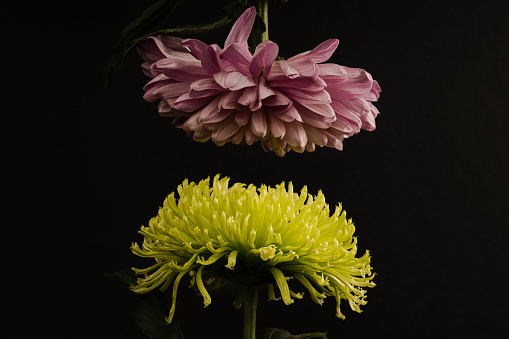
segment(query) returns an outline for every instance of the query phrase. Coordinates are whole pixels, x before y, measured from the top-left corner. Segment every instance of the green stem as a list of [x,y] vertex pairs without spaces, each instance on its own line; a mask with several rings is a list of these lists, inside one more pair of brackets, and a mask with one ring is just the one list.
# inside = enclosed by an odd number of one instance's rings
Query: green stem
[[269,39],[268,32],[268,0],[258,0],[258,3],[256,7],[257,13],[262,19],[265,26],[265,30],[266,31],[262,32],[263,26],[259,25],[255,27],[253,34],[253,48],[252,52],[254,53],[256,46],[262,42]]
[[256,314],[257,306],[258,286],[254,285],[244,285],[245,292],[244,299],[244,332],[243,339],[255,339],[256,331]]

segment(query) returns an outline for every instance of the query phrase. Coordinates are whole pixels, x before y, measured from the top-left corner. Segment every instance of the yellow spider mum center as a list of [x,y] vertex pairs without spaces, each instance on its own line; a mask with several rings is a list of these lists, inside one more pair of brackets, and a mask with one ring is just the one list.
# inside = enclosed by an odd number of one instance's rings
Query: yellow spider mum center
[[[364,287],[374,287],[368,250],[361,258],[356,258],[357,249],[353,222],[346,219],[346,214],[339,204],[332,215],[321,191],[314,197],[308,194],[305,186],[299,194],[293,192],[293,186],[290,182],[287,189],[283,183],[273,188],[263,185],[259,187],[237,183],[230,187],[229,178],[216,175],[211,188],[209,178],[196,183],[186,180],[177,188],[178,200],[172,192],[165,200],[156,217],[150,220],[148,227],[143,226],[139,232],[145,237],[142,244],[133,243],[131,249],[135,255],[156,259],[154,265],[144,269],[132,268],[140,277],[131,289],[137,293],[145,293],[155,288],[164,291],[173,284],[172,305],[167,321],[171,323],[175,310],[177,291],[181,279],[187,274],[191,277],[191,286],[198,289],[204,299],[205,307],[212,302],[208,290],[220,287],[231,281],[241,284],[268,285],[269,299],[277,300],[273,287],[277,286],[284,304],[294,303],[292,298],[302,298],[302,294],[292,292],[287,284],[291,276],[298,281],[310,294],[311,299],[320,305],[327,296],[333,296],[337,303],[337,317],[344,318],[339,308],[341,299],[347,300],[352,310],[361,312],[360,305],[367,304]],[[241,291],[233,306],[240,307],[243,299]]]

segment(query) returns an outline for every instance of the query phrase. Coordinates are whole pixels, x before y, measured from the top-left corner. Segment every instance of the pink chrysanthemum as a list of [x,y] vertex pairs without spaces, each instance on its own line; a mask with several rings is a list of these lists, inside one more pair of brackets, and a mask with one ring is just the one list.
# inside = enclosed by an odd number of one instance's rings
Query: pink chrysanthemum
[[326,62],[338,46],[338,39],[327,40],[314,49],[285,60],[278,60],[278,45],[268,40],[258,44],[253,55],[249,50],[247,43],[256,15],[255,7],[251,7],[240,16],[230,31],[223,49],[216,44],[208,45],[196,39],[183,39],[166,36],[148,37],[138,47],[138,51],[145,61],[142,66],[145,74],[153,79],[144,88],[146,101],[160,101],[158,110],[161,115],[175,118],[172,123],[187,132],[196,141],[204,142],[210,139],[219,146],[229,142],[236,144],[246,143],[250,145],[259,140],[265,150],[272,150],[280,157],[290,150],[299,152],[314,151],[316,145],[342,149],[342,140],[360,131],[375,129],[375,118],[379,112],[372,103],[379,98],[380,87],[370,74],[362,69],[346,67]]

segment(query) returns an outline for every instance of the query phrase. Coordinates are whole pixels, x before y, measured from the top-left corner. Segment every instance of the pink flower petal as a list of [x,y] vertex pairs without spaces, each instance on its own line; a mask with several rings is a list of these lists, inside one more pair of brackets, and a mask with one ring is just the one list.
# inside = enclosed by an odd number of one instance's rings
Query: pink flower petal
[[235,91],[233,92],[226,92],[222,94],[218,103],[218,107],[224,109],[231,109],[240,110],[245,108],[243,107],[237,103],[237,102],[242,94],[242,91]]
[[285,95],[278,90],[276,90],[272,89],[274,94],[270,96],[263,99],[263,104],[266,106],[285,106],[287,107],[292,104],[292,101]]
[[280,60],[275,62],[272,67],[269,74],[265,77],[270,81],[277,80],[281,80],[294,79],[303,76],[315,78],[319,76],[319,69],[316,63],[310,59],[299,59],[292,62]]
[[277,87],[284,87],[304,89],[308,91],[318,91],[322,90],[326,87],[326,83],[320,77],[316,78],[308,77],[299,77],[294,79],[290,79],[274,80],[270,81],[270,85],[272,88]]
[[290,62],[306,58],[313,60],[315,63],[319,63],[327,61],[331,56],[337,48],[339,41],[336,39],[329,39],[319,45],[315,48],[313,50],[301,53],[289,59],[289,63]]
[[225,91],[222,87],[217,84],[213,78],[204,78],[194,82],[190,85],[190,89],[189,96],[192,98],[196,98],[208,96],[216,96],[221,93]]
[[345,82],[348,78],[347,72],[345,67],[336,64],[328,63],[326,64],[319,64],[318,66],[320,71],[319,76],[328,83],[335,84]]
[[172,58],[171,59],[167,58],[168,59],[162,59],[153,64],[152,66],[155,70],[164,74],[170,78],[179,81],[190,83],[203,78],[208,77],[207,73],[202,69],[200,61],[196,60],[192,61],[184,59]]
[[183,51],[180,42],[183,40],[180,38],[172,37],[163,35],[155,37],[153,36],[148,37],[139,43],[136,48],[140,56],[147,62],[151,64],[152,63],[163,58],[167,58],[170,52],[174,50],[178,50]]
[[267,85],[264,77],[261,77],[259,81],[258,88],[258,96],[260,100],[262,100],[272,96],[275,96],[276,93],[275,92],[272,88]]
[[226,89],[233,91],[239,90],[248,87],[252,87],[257,85],[252,78],[244,76],[241,72],[233,72],[221,71],[213,75],[216,82],[221,86]]
[[208,45],[199,40],[195,39],[186,39],[181,41],[181,43],[183,47],[187,47],[190,51],[191,55],[195,57],[197,60],[201,60],[202,55],[205,51],[208,46]]
[[302,122],[302,118],[300,114],[296,108],[292,105],[285,111],[278,114],[277,115],[278,118],[285,122],[289,122],[296,121]]
[[246,125],[248,123],[251,116],[251,111],[247,109],[243,109],[241,110],[237,110],[235,114],[235,119],[236,123],[240,126]]
[[248,106],[252,104],[258,100],[258,92],[256,87],[251,87],[245,89],[242,94],[239,98],[237,102],[242,105],[244,106]]
[[277,55],[279,50],[277,44],[267,40],[261,43],[257,46],[250,65],[249,70],[251,75],[256,78],[263,72],[264,76],[268,75]]
[[251,63],[252,56],[247,47],[243,45],[237,43],[233,43],[226,47],[222,52],[220,56],[220,59],[223,65],[224,70],[229,71],[237,71],[247,76],[250,76],[249,67]]
[[375,130],[376,128],[375,118],[379,113],[378,109],[374,106],[371,106],[374,108],[367,114],[363,115],[360,117],[362,121],[362,129],[370,131]]
[[312,125],[303,124],[304,129],[308,138],[308,141],[321,146],[326,145],[328,142],[328,138],[324,130],[311,126]]
[[204,123],[213,123],[221,121],[228,116],[231,112],[231,110],[223,110],[218,107],[218,102],[221,98],[216,98],[205,106],[199,111],[200,121]]
[[300,122],[295,121],[290,123],[285,123],[286,134],[283,139],[290,145],[304,148],[308,139],[305,130]]
[[334,110],[336,114],[336,117],[341,117],[348,120],[349,121],[354,132],[359,132],[361,128],[362,122],[358,114],[357,114],[350,108],[346,106],[341,102],[334,100],[333,100],[331,104],[331,106]]
[[260,110],[254,111],[251,114],[251,121],[250,119],[251,127],[251,131],[257,136],[261,137],[265,137],[267,134],[267,123],[265,114],[262,109],[258,109]]
[[253,6],[244,11],[244,13],[237,19],[230,32],[225,42],[224,48],[233,43],[237,43],[247,46],[247,40],[251,32],[252,27],[254,23],[256,15],[256,8]]
[[211,102],[214,98],[212,97],[195,98],[191,98],[188,93],[182,95],[176,100],[174,104],[174,108],[185,112],[193,112],[198,110]]
[[202,55],[201,62],[204,71],[208,74],[212,76],[216,73],[220,72],[222,69],[221,61],[219,59],[219,55],[221,51],[220,47],[214,44],[207,47],[207,48]]
[[160,74],[157,76],[149,82],[142,88],[146,92],[143,97],[146,101],[153,102],[160,99],[160,96],[153,93],[156,90],[160,87],[177,82],[176,80],[170,79],[163,74]]
[[270,130],[271,132],[274,137],[279,138],[284,136],[286,131],[284,121],[283,121],[273,114],[268,114],[270,126]]
[[216,144],[220,144],[226,142],[228,138],[232,136],[240,129],[239,125],[235,122],[234,114],[231,114],[228,119],[225,120],[217,129],[212,132],[212,141],[216,143]]
[[184,94],[189,92],[189,84],[180,82],[176,82],[176,83],[167,84],[160,87],[153,91],[153,94],[157,95],[164,99],[167,98],[175,98],[179,97]]
[[246,127],[244,130],[244,134],[245,140],[248,145],[252,145],[257,138],[257,137],[252,131],[250,127],[249,129],[246,125]]
[[314,92],[308,91],[301,89],[286,87],[280,87],[279,90],[287,96],[293,101],[296,101],[303,104],[316,104],[331,103],[331,97],[326,90],[322,90]]
[[357,98],[362,97],[368,95],[371,90],[373,84],[373,80],[370,74],[363,69],[355,68],[351,68],[345,67],[348,77],[347,81],[340,85],[334,86],[333,88],[345,93],[348,98]]

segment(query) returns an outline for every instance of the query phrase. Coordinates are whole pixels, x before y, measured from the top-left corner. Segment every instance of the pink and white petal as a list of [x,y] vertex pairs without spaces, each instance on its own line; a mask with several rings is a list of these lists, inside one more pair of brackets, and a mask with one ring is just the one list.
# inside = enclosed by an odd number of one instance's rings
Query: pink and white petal
[[219,95],[224,92],[224,89],[221,88],[221,90],[213,89],[211,89],[199,91],[190,90],[189,95],[192,98],[214,97],[215,97]]
[[262,137],[262,138],[266,136],[268,131],[268,127],[265,113],[264,113],[263,109],[258,109],[260,110],[253,111],[251,114],[250,124],[251,130],[256,136]]
[[193,112],[198,110],[202,108],[211,102],[215,98],[211,97],[195,98],[191,98],[188,93],[186,93],[177,98],[174,103],[174,108],[186,112]]
[[172,113],[172,108],[164,101],[160,101],[158,105],[158,113],[162,116],[168,117],[173,116]]
[[336,115],[333,109],[330,104],[326,103],[327,104],[315,104],[299,103],[300,107],[298,109],[302,116],[302,113],[306,114],[308,111],[313,113],[318,118],[324,121],[331,122],[335,120],[336,120]]
[[368,95],[372,88],[373,80],[369,73],[362,69],[345,67],[348,76],[348,80],[340,85],[336,86],[338,90],[343,91],[348,98],[357,98],[362,97]]
[[196,113],[190,116],[183,125],[183,130],[187,132],[191,131],[195,131],[201,128],[203,128],[203,124],[200,120],[200,114],[201,113],[197,112]]
[[201,41],[196,39],[186,39],[181,42],[182,47],[187,47],[190,51],[191,55],[197,59],[197,60],[201,60],[202,55],[205,51],[208,46],[208,45]]
[[316,63],[310,59],[298,59],[293,62],[280,60],[275,62],[272,67],[269,74],[265,77],[270,81],[277,80],[281,80],[294,79],[302,76],[307,77],[317,78],[319,74],[319,69]]
[[216,73],[221,71],[222,69],[221,61],[219,59],[219,55],[221,51],[220,47],[214,44],[207,47],[202,56],[201,60],[201,64],[205,72],[211,76],[212,76]]
[[319,63],[318,67],[320,71],[319,76],[328,83],[335,84],[345,82],[348,78],[347,72],[345,67],[336,64],[330,63],[320,64]]
[[361,119],[357,113],[350,108],[346,106],[341,102],[334,100],[332,101],[331,106],[334,110],[336,114],[337,119],[342,118],[348,120],[354,132],[356,133],[360,132],[361,127],[362,123]]
[[224,89],[216,83],[216,81],[211,77],[207,78],[200,79],[192,83],[191,82],[190,88],[192,91],[201,92],[199,91],[212,90],[218,90],[223,91]]
[[241,126],[238,131],[231,136],[230,138],[230,142],[233,144],[239,145],[240,144],[244,141],[244,135],[246,126]]
[[264,77],[262,77],[259,79],[258,90],[258,98],[261,100],[265,99],[269,97],[274,96],[276,95],[275,91],[270,87],[267,84]]
[[157,37],[149,36],[140,42],[136,47],[138,53],[144,60],[150,64],[158,60],[169,57],[169,55],[166,53],[171,50],[167,48],[163,42]]
[[217,73],[213,76],[216,82],[222,87],[229,90],[234,91],[239,90],[244,88],[256,86],[256,84],[252,78],[244,76],[241,72],[228,72],[223,70]]
[[289,122],[296,121],[302,122],[302,118],[300,114],[296,108],[292,105],[285,111],[278,114],[276,114],[278,118],[285,122]]
[[200,110],[200,121],[204,123],[213,123],[224,120],[231,112],[223,110],[218,107],[218,103],[221,98],[217,97],[205,106]]
[[159,88],[166,85],[174,83],[177,83],[177,81],[170,79],[163,74],[160,74],[153,79],[144,86],[143,89],[146,92],[143,97],[145,100],[151,102],[156,101],[160,99],[159,95],[154,94],[153,92]]
[[152,66],[155,70],[164,74],[170,78],[179,81],[190,83],[210,76],[202,69],[200,61],[196,60],[192,61],[177,59],[171,58],[173,59],[162,59],[158,61]]
[[373,80],[372,88],[367,96],[365,96],[365,99],[371,102],[377,101],[380,96],[381,89],[377,81],[375,80]]
[[338,39],[330,39],[315,47],[313,50],[301,53],[289,59],[290,62],[294,60],[299,60],[305,58],[312,59],[315,63],[319,63],[327,61],[332,55],[337,48],[339,43]]
[[250,76],[249,67],[251,63],[252,56],[247,47],[243,45],[236,43],[231,44],[223,50],[220,56],[220,59],[223,65],[224,70],[229,71],[237,71],[247,76]]
[[299,147],[304,148],[308,140],[306,133],[301,122],[294,121],[290,123],[285,123],[285,128],[286,132],[283,138],[290,146]]
[[302,122],[318,128],[325,129],[329,128],[330,127],[333,120],[330,118],[326,118],[302,106],[303,105],[294,104],[294,106],[298,111],[302,120]]
[[249,67],[250,74],[256,78],[263,72],[264,76],[267,76],[270,72],[270,70],[274,61],[277,56],[279,50],[277,44],[268,40],[261,43],[257,46]]
[[283,110],[286,110],[292,104],[292,100],[291,100],[285,95],[279,91],[278,90],[274,90],[274,95],[268,97],[263,99],[263,106],[287,107]]
[[320,71],[317,64],[313,61],[310,59],[303,58],[305,59],[301,59],[295,60],[293,61],[289,59],[288,61],[290,65],[291,65],[299,71],[300,75],[300,76],[309,77],[315,78],[319,76]]
[[281,70],[287,78],[292,79],[293,79],[302,75],[301,74],[298,69],[289,64],[287,61],[282,60],[278,62],[278,64],[281,68]]
[[373,110],[369,113],[361,116],[362,124],[362,129],[370,131],[376,130],[376,126],[375,119],[379,112],[373,105],[374,110]]
[[310,141],[314,144],[322,146],[327,144],[328,142],[328,138],[324,130],[317,128],[307,124],[303,124],[303,127],[306,133],[308,140],[309,141]]
[[286,87],[280,87],[279,90],[285,94],[289,98],[293,101],[296,101],[303,104],[323,104],[332,102],[331,97],[326,90],[322,90],[314,92],[309,91],[302,89]]
[[189,84],[181,82],[177,82],[161,86],[153,91],[153,94],[156,95],[160,96],[162,98],[175,98],[179,97],[184,94],[189,92]]
[[247,124],[248,123],[251,116],[251,111],[247,109],[243,109],[239,110],[236,110],[234,116],[235,114],[235,121],[239,126],[243,126]]
[[238,110],[244,108],[236,102],[242,94],[242,91],[235,91],[233,92],[227,91],[222,94],[221,93],[220,99],[218,103],[218,107],[222,109],[233,109]]
[[246,128],[244,130],[244,134],[246,143],[249,145],[251,145],[258,139],[256,135],[252,132],[251,128],[249,128],[246,124]]
[[326,86],[326,82],[319,77],[315,78],[309,77],[299,77],[294,79],[288,79],[274,80],[270,81],[270,86],[273,88],[280,87],[284,87],[305,89],[309,91],[316,91],[323,90]]
[[216,143],[224,143],[229,138],[235,134],[240,128],[238,124],[235,121],[233,114],[230,117],[224,121],[223,122],[217,129],[212,132],[212,141]]
[[212,132],[204,127],[203,125],[202,127],[194,131],[194,133],[192,133],[192,137],[194,141],[201,142],[205,142],[211,139],[211,136]]
[[342,141],[343,139],[348,137],[341,134],[340,132],[334,131],[334,129],[329,129],[325,131],[325,132],[328,137],[328,142],[327,147],[332,147],[339,150],[343,150],[343,146]]
[[257,102],[258,100],[258,91],[257,87],[249,87],[244,90],[242,94],[237,101],[240,104],[244,106],[250,106]]
[[236,21],[231,30],[225,42],[224,48],[233,43],[238,43],[242,45],[247,46],[247,40],[251,32],[256,16],[256,8],[253,6],[244,11],[244,12]]
[[293,79],[300,76],[300,74],[298,70],[290,65],[287,61],[283,60],[279,60],[274,62],[269,73],[266,77],[268,81],[276,80]]
[[331,127],[344,133],[347,135],[353,135],[354,133],[358,133],[360,130],[357,125],[351,122],[351,121],[340,116],[337,116],[337,118],[335,121],[331,123]]
[[284,121],[283,121],[273,114],[268,114],[269,119],[270,129],[269,127],[271,133],[274,137],[279,138],[284,136],[286,131]]

